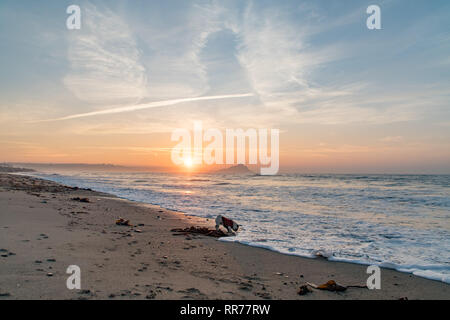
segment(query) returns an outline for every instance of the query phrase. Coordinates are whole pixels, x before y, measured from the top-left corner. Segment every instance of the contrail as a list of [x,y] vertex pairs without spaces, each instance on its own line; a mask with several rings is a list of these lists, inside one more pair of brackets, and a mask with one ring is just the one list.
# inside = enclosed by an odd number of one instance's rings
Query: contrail
[[233,98],[249,97],[255,95],[251,93],[246,93],[244,94],[227,95],[207,96],[197,97],[168,100],[152,102],[143,104],[121,107],[113,108],[104,110],[85,113],[71,115],[59,118],[36,121],[37,122],[60,121],[87,117],[100,115],[120,113],[140,110],[158,107],[175,105],[180,103],[198,101],[209,100],[213,100]]

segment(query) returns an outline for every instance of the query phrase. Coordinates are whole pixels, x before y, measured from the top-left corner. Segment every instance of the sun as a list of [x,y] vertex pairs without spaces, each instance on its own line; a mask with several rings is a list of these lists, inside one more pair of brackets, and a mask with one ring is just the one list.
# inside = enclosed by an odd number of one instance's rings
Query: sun
[[193,166],[193,162],[192,158],[188,157],[184,159],[184,165],[189,168],[191,168]]

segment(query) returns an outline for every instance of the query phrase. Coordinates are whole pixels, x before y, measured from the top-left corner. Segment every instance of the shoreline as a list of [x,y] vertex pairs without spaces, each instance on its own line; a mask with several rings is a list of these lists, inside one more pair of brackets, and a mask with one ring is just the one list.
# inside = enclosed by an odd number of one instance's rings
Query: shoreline
[[[362,260],[356,260],[325,256],[326,259],[331,262],[342,262],[356,264],[368,267],[368,266],[375,265],[381,268],[389,269],[431,280],[439,281],[450,285],[450,280],[447,276],[444,280],[443,275],[430,274],[428,269],[423,269],[423,267],[414,265],[400,265],[388,262],[372,263]],[[253,247],[266,249],[275,252],[286,255],[290,255],[312,259],[317,258],[317,255],[324,257],[320,250],[310,254],[301,254],[288,252],[284,252],[273,247],[243,242],[238,240],[234,241],[229,241],[218,239],[220,241],[240,243],[239,244]],[[204,217],[188,213],[168,207],[164,207],[156,203],[144,202],[140,200],[135,200],[124,197],[117,194],[113,194],[114,197],[132,202],[138,205],[143,204],[143,205],[148,204],[153,206],[157,206],[167,211],[180,213],[187,217],[194,217],[200,219],[208,219]],[[12,174],[22,175],[50,181],[60,184],[65,184],[62,182],[57,180],[55,181],[50,178],[52,177],[43,177],[39,176],[39,172],[34,171],[32,172],[27,172],[23,173],[17,172]],[[71,186],[76,187],[75,183],[70,185]],[[359,175],[358,173],[353,175]],[[36,173],[36,175],[32,174]],[[421,273],[423,274],[416,274]]]
[[[368,276],[365,265],[283,254],[272,250],[198,235],[174,236],[170,229],[197,226],[214,227],[214,220],[187,215],[157,206],[128,200],[103,193],[64,186],[44,179],[21,175],[0,173],[0,202],[2,210],[0,217],[2,232],[0,249],[6,250],[0,268],[0,299],[253,299],[400,299],[450,299],[450,286],[443,282],[428,279],[391,269],[381,268],[381,290],[369,290],[365,288],[350,288],[340,293],[312,289],[311,293],[301,296],[297,294],[298,288],[307,282],[319,284],[332,280],[344,285],[365,285]],[[68,290],[65,285],[66,277],[65,270],[72,260],[80,261],[82,272],[82,290]],[[119,217],[130,219],[132,224],[141,225],[133,228],[117,226],[113,222]],[[91,202],[85,203],[72,200],[77,197],[87,197]]]

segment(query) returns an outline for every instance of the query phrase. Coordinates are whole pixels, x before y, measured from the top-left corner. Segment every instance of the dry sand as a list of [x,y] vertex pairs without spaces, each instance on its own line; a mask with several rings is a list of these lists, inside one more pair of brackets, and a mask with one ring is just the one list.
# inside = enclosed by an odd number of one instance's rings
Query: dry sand
[[[171,229],[189,227],[193,225],[213,227],[215,221],[190,217],[155,206],[145,205],[116,198],[106,194],[63,186],[47,181],[23,176],[0,173],[0,299],[398,299],[404,297],[411,299],[450,299],[450,285],[387,269],[381,269],[381,290],[369,290],[365,288],[349,288],[344,292],[330,292],[313,289],[311,293],[301,296],[297,294],[298,288],[307,282],[320,284],[332,279],[342,285],[365,285],[367,277],[366,266],[328,261],[324,259],[311,259],[285,255],[263,249],[232,243],[227,243],[201,235],[175,236]],[[81,269],[81,290],[69,290],[66,286],[66,270],[69,265],[78,265]],[[129,219],[135,227],[117,226],[114,221],[120,217]],[[89,198],[89,203],[71,200],[76,197]]]

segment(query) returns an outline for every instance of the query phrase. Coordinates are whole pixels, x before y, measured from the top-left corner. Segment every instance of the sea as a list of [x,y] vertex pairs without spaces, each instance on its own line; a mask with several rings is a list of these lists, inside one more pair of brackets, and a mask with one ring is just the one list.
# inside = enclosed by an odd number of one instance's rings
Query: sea
[[285,254],[314,258],[319,255],[333,261],[342,261],[367,265],[376,265],[444,282],[450,283],[450,175],[375,175],[347,174],[283,174],[275,176],[202,174],[93,172],[89,171],[67,171],[62,173],[34,173],[33,175],[67,185],[91,189],[112,194],[129,200],[152,204],[191,215],[214,219],[219,213],[236,221],[242,226],[236,236],[219,239],[272,250]]

